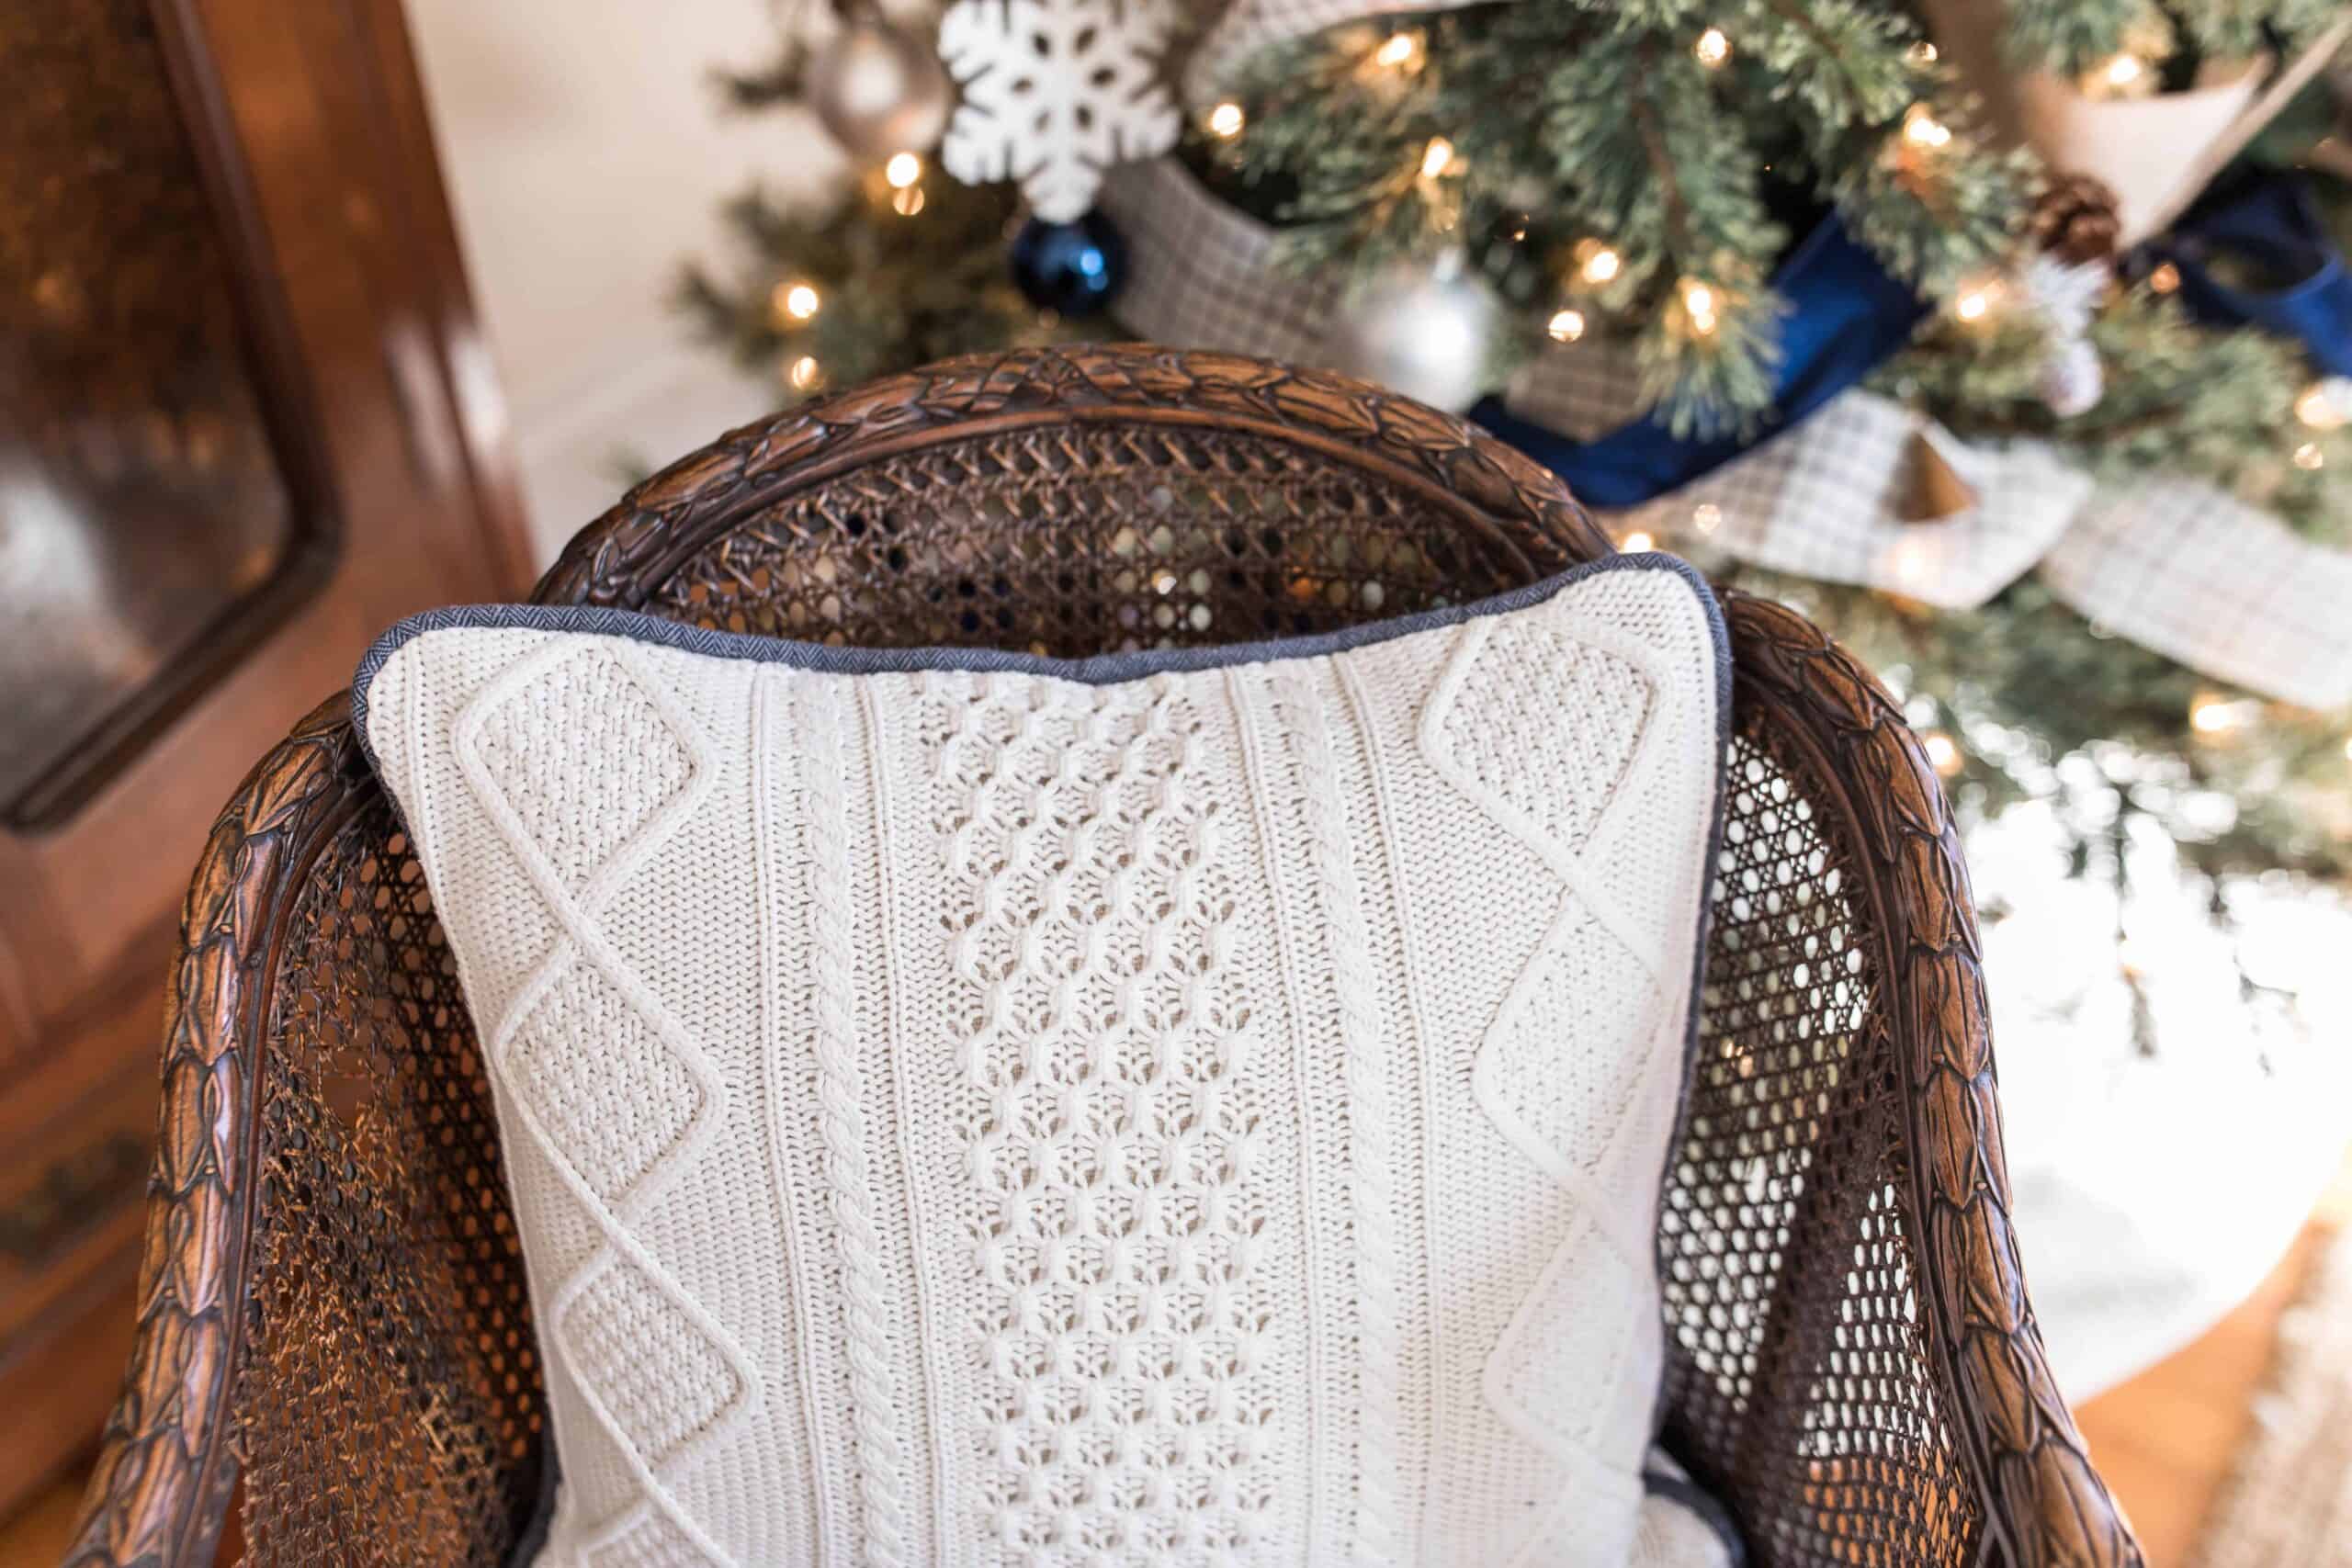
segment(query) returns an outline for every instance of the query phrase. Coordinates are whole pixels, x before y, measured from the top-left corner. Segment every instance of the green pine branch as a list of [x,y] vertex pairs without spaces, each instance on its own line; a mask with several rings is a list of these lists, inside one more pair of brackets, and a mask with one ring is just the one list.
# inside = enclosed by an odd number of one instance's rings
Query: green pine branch
[[[1513,0],[1506,4],[1351,25],[1267,52],[1240,84],[1248,130],[1221,152],[1273,202],[1286,261],[1339,286],[1391,262],[1464,249],[1511,305],[1524,343],[1565,303],[1634,344],[1645,388],[1685,431],[1747,423],[1767,401],[1780,299],[1770,278],[1804,226],[1824,210],[1933,301],[2015,258],[2041,172],[1984,134],[1968,96],[1924,48],[1908,6],[1883,0]],[[2345,715],[2312,715],[2265,703],[2259,725],[2219,746],[2189,724],[2191,703],[2226,689],[2161,656],[2091,627],[2029,576],[1976,611],[1935,613],[1875,592],[1781,579],[1714,558],[1724,577],[1798,600],[1910,693],[1918,716],[1961,741],[1961,793],[1987,810],[2048,787],[2057,758],[2086,759],[2207,872],[2287,869],[2352,881]],[[2120,290],[2093,324],[2108,382],[2098,406],[2072,420],[2052,416],[2041,395],[2050,333],[2017,301],[1973,324],[1940,310],[1870,383],[1978,441],[2047,439],[2110,484],[2158,474],[2200,478],[2267,508],[2312,538],[2352,542],[2352,428],[2308,426],[2295,413],[2315,374],[2293,345],[2255,331],[2201,327],[2148,291]],[[1030,308],[1010,283],[1005,249],[1020,204],[1010,189],[969,190],[933,173],[916,216],[895,211],[887,190],[850,185],[813,206],[747,192],[725,209],[739,255],[682,270],[678,307],[741,363],[777,377],[779,400],[956,353],[1119,330],[1114,321],[1062,323]],[[2164,61],[2168,87],[2201,63],[2294,50],[2347,12],[2346,0],[2011,0],[2011,50],[2020,64],[2071,73],[2130,48]],[[756,112],[797,101],[808,85],[798,47],[720,83],[729,106]],[[2329,107],[2315,96],[2266,141],[2262,156],[2285,162],[2326,127]],[[1377,67],[1373,54],[1399,32],[1419,39],[1408,69]],[[811,286],[822,303],[805,321],[778,308],[778,288]],[[2330,186],[2329,217],[2352,239],[2352,199]],[[1706,331],[1691,310],[1691,285],[1704,288]],[[1664,540],[1704,558],[1706,538]],[[1700,46],[1718,28],[1728,50]]]
[[[967,187],[933,172],[922,182],[922,207],[910,217],[895,209],[888,187],[847,185],[827,201],[782,203],[758,188],[729,200],[723,215],[739,242],[740,261],[728,270],[697,261],[682,267],[673,299],[708,341],[727,348],[740,365],[775,373],[784,400],[939,358],[1091,334],[1035,309],[1022,298],[1005,265],[1005,243],[1020,217],[1018,197],[1005,186]],[[820,308],[803,321],[780,308],[778,292],[798,282],[816,289]],[[803,357],[815,363],[796,379]]]
[[[2031,159],[1996,147],[1973,127],[1973,105],[1937,70],[1905,14],[1869,0],[1743,0],[1724,13],[1720,45],[1708,54],[1709,6],[1649,0],[1638,5],[1512,5],[1353,25],[1265,51],[1241,77],[1250,128],[1236,156],[1254,177],[1295,180],[1297,194],[1282,211],[1288,264],[1311,272],[1362,274],[1447,247],[1492,245],[1483,224],[1506,210],[1533,214],[1552,285],[1524,303],[1536,321],[1570,303],[1635,341],[1646,394],[1683,433],[1749,425],[1770,402],[1776,325],[1787,307],[1769,280],[1793,237],[1773,197],[1792,188],[1830,210],[1899,275],[1934,290],[1996,260],[2011,243],[2037,186]],[[1409,69],[1383,69],[1379,46],[1400,31],[1419,40]],[[1448,174],[1430,175],[1423,155],[1436,137],[1455,152]],[[1932,146],[1905,137],[1920,113],[1943,129]],[[1684,307],[1693,285],[1714,308],[1696,315]],[[1605,267],[1587,265],[1596,247],[1608,251]]]

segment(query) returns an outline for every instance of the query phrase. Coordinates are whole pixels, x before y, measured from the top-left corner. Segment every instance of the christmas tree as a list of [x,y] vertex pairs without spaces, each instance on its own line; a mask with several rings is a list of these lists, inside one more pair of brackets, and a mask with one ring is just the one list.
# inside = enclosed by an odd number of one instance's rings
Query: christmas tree
[[1471,415],[1557,469],[1629,547],[1680,550],[1723,581],[1790,599],[1860,649],[1902,694],[1961,797],[1988,815],[2031,797],[2068,827],[2078,867],[2120,874],[2132,822],[2159,826],[2199,873],[2352,876],[2352,292],[2338,251],[2352,213],[2338,58],[2352,28],[2346,0],[1523,0],[1402,13],[1360,0],[1233,0],[1184,14],[1144,0],[957,0],[939,14],[894,17],[852,6],[724,84],[741,110],[806,105],[857,166],[829,201],[786,207],[754,190],[729,209],[744,256],[685,271],[680,299],[714,338],[801,396],[949,355],[1069,337],[1139,337],[1336,367]]

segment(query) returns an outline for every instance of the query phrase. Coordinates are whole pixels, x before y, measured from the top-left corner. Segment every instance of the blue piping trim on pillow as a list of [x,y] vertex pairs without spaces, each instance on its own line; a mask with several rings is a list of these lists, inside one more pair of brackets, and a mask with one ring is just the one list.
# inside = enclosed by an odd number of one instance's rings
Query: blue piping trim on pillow
[[1674,1501],[1699,1517],[1724,1544],[1729,1568],[1746,1568],[1747,1555],[1744,1540],[1731,1513],[1721,1500],[1686,1477],[1657,1470],[1645,1470],[1643,1476],[1645,1493]]
[[539,1495],[533,1512],[507,1561],[507,1568],[534,1568],[534,1562],[545,1546],[551,1531],[560,1479],[560,1457],[550,1430],[546,1433],[541,1452],[542,1474]]
[[1683,578],[1706,608],[1718,666],[1719,695],[1727,701],[1729,653],[1719,611],[1703,579],[1679,557],[1652,552],[1607,557],[1488,598],[1316,634],[1237,643],[1152,649],[1068,660],[992,649],[933,646],[906,649],[842,647],[704,627],[635,612],[594,606],[499,604],[449,606],[401,619],[370,646],[354,672],[351,718],[360,741],[374,762],[367,722],[368,690],[374,677],[400,649],[417,637],[443,629],[524,629],[618,637],[706,656],[778,663],[820,673],[857,675],[938,671],[1022,673],[1101,686],[1167,672],[1183,672],[1325,656],[1541,604],[1577,582],[1615,570],[1662,570]]

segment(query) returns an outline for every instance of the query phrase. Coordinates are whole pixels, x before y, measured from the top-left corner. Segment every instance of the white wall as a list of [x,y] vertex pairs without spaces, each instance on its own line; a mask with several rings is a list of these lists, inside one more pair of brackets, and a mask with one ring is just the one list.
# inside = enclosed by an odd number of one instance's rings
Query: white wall
[[533,536],[543,558],[617,496],[622,455],[659,464],[783,401],[780,389],[735,373],[718,352],[693,344],[665,301],[681,258],[728,254],[716,208],[757,176],[782,192],[805,187],[835,167],[831,144],[797,115],[732,116],[719,109],[708,79],[712,66],[763,64],[776,44],[773,14],[763,0],[407,0],[410,21],[472,284],[497,359],[514,425]]

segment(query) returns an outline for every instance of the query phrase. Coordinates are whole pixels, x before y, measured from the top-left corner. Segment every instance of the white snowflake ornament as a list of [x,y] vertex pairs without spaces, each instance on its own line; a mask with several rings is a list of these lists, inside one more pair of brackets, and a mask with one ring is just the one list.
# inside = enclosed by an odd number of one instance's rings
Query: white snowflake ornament
[[1158,61],[1170,28],[1165,0],[957,0],[941,18],[939,51],[962,94],[940,148],[940,162],[952,176],[969,185],[1016,178],[1036,216],[1049,222],[1071,222],[1091,209],[1103,172],[1116,164],[1156,156],[1174,146],[1180,132],[1179,110],[1158,73]]

